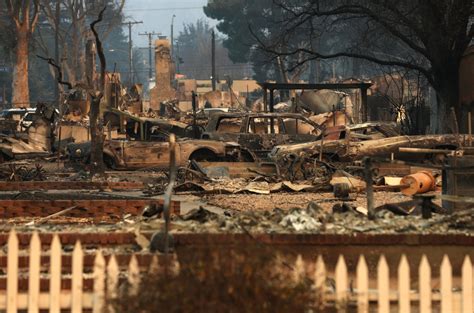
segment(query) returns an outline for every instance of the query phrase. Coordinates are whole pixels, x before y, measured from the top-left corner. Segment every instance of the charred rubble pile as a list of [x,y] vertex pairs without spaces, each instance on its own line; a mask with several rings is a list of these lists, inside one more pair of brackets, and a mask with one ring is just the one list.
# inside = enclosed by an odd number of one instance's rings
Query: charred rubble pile
[[[386,206],[376,208],[374,217],[370,220],[362,208],[356,208],[347,203],[343,203],[334,205],[332,212],[327,212],[316,203],[312,202],[304,209],[297,208],[288,210],[275,209],[271,211],[249,211],[241,212],[225,211],[221,214],[213,212],[203,207],[191,211],[181,216],[174,216],[171,223],[173,232],[183,232],[236,233],[268,233],[335,234],[351,234],[362,233],[385,234],[410,233],[443,233],[462,234],[471,232],[474,227],[474,219],[471,213],[472,209],[458,211],[449,215],[436,213],[429,219],[424,218],[419,210],[413,214],[407,215]],[[155,229],[156,220],[146,218],[140,222],[140,230]]]

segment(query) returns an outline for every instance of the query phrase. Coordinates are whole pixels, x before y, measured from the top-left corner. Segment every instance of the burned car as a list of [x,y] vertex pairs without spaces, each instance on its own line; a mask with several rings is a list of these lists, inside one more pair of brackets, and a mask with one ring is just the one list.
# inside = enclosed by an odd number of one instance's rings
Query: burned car
[[[132,169],[155,168],[168,168],[170,160],[169,144],[164,134],[161,135],[162,141],[145,141],[123,140],[106,140],[104,144],[104,162],[108,169]],[[203,161],[238,161],[240,157],[240,152],[239,145],[235,143],[203,140],[191,140],[183,139],[176,142],[176,162],[178,166],[186,166],[190,160]],[[76,144],[72,143],[67,146],[67,154],[72,165],[80,165],[90,163],[91,145],[90,141],[84,143]]]
[[157,139],[155,138],[157,131],[161,132],[172,133],[181,138],[192,137],[192,128],[187,124],[172,120],[160,118],[153,118],[137,116],[111,108],[104,115],[104,123],[110,131],[115,131],[119,134],[123,134],[128,138],[144,141],[152,141]]
[[254,159],[266,159],[269,153],[275,146],[290,143],[300,143],[317,140],[321,132],[320,126],[301,114],[295,113],[218,113],[211,116],[202,139],[238,142]]
[[[0,161],[15,159],[24,159],[49,156],[53,151],[52,147],[53,137],[53,131],[55,120],[57,116],[55,110],[51,107],[42,103],[38,103],[31,124],[28,124],[27,133],[16,136],[0,134]],[[25,112],[25,114],[32,113],[30,109]]]
[[418,148],[431,149],[454,150],[458,148],[460,144],[464,139],[462,136],[448,135],[402,136],[398,134],[396,129],[387,124],[381,123],[366,123],[347,126],[338,126],[326,129],[317,141],[298,144],[276,146],[269,155],[272,160],[292,159],[304,157],[309,158],[316,158],[321,155],[325,161],[338,161],[347,162],[360,160],[366,156],[381,158],[389,158],[393,157],[398,160],[405,160],[428,159],[437,162],[440,155],[427,152],[426,154],[416,154],[405,152],[400,152],[400,148]]

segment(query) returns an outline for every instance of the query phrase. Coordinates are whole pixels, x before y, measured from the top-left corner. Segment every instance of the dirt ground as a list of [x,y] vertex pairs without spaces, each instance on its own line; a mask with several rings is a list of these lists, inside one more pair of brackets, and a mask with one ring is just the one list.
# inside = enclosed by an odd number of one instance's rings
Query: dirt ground
[[[342,202],[338,199],[335,199],[333,193],[315,193],[304,192],[300,193],[276,193],[268,195],[247,194],[229,195],[206,195],[202,199],[210,205],[216,206],[227,210],[244,211],[270,211],[277,208],[284,210],[296,208],[306,208],[309,202],[315,202],[324,209],[329,212],[335,204]],[[412,199],[398,192],[375,192],[375,206],[391,203],[411,200]],[[351,201],[347,201],[357,207],[367,207],[366,197],[365,194],[356,194],[354,192],[351,196]]]

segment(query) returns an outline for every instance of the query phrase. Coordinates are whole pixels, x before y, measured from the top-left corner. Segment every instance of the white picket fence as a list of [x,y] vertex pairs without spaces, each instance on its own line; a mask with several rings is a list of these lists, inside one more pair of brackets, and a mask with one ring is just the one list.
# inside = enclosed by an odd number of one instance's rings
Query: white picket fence
[[[418,268],[418,290],[411,290],[411,279],[409,263],[406,256],[402,255],[397,270],[397,281],[398,288],[390,291],[390,284],[389,267],[385,257],[381,256],[378,263],[376,273],[376,289],[369,289],[369,270],[365,257],[361,255],[358,261],[355,274],[355,288],[349,288],[349,275],[344,257],[340,254],[334,273],[335,293],[321,293],[324,298],[322,303],[332,302],[343,311],[350,305],[357,307],[358,312],[369,312],[369,304],[373,304],[370,311],[385,313],[396,311],[402,313],[416,312],[425,313],[433,312],[433,302],[440,303],[437,312],[448,313],[460,312],[465,313],[473,313],[473,267],[469,256],[465,256],[461,271],[461,288],[453,289],[452,267],[448,256],[444,255],[440,268],[440,281],[441,287],[439,291],[433,290],[431,268],[427,258],[424,254]],[[316,290],[322,290],[326,289],[327,274],[324,262],[321,256],[316,261],[314,278]]]
[[[359,258],[355,273],[349,273],[344,256],[340,255],[333,273],[328,271],[322,256],[318,256],[311,272],[315,290],[322,306],[335,305],[343,313],[349,306],[357,307],[358,312],[369,312],[375,309],[380,313],[386,313],[396,311],[402,313],[416,312],[425,313],[432,312],[434,302],[442,313],[451,313],[456,312],[473,313],[473,267],[469,256],[465,257],[462,265],[460,285],[453,288],[452,267],[449,258],[445,255],[440,267],[440,290],[433,290],[431,270],[427,257],[423,256],[418,268],[418,290],[412,290],[410,268],[406,255],[402,255],[397,270],[397,290],[390,290],[389,267],[386,258],[382,255],[379,260],[376,273],[376,288],[369,289],[369,268],[363,254]],[[77,242],[72,253],[71,286],[70,290],[62,290],[61,286],[62,272],[62,248],[58,235],[54,236],[50,248],[49,289],[47,293],[40,292],[41,268],[41,256],[42,252],[40,239],[37,233],[32,234],[29,250],[23,252],[29,255],[28,284],[28,292],[18,292],[18,278],[21,273],[18,262],[20,253],[18,237],[13,230],[8,238],[7,269],[7,290],[0,293],[0,311],[11,313],[26,309],[28,313],[37,313],[41,310],[48,310],[52,313],[58,313],[62,310],[69,310],[73,313],[77,313],[89,310],[102,313],[107,297],[117,297],[120,271],[116,258],[113,254],[107,263],[102,252],[98,251],[95,256],[92,276],[93,282],[93,291],[83,291],[83,278],[90,274],[84,272],[84,252],[79,241]],[[129,292],[134,293],[138,292],[140,281],[140,268],[136,257],[132,256],[126,275],[130,286]],[[309,264],[299,255],[293,268],[294,279],[300,279],[308,275]],[[154,257],[150,265],[150,272],[158,270],[158,258]],[[334,281],[334,289],[328,288],[328,281]],[[350,283],[350,278],[354,278],[355,286]]]
[[[117,294],[120,271],[115,255],[111,256],[107,265],[104,256],[100,250],[96,254],[93,269],[93,291],[89,292],[83,291],[83,281],[84,277],[91,274],[84,273],[84,253],[80,242],[76,242],[72,255],[71,290],[61,290],[62,268],[62,249],[59,237],[55,235],[52,240],[50,249],[49,292],[45,293],[40,292],[41,268],[41,242],[38,234],[34,233],[31,238],[29,249],[28,291],[24,293],[18,292],[18,280],[20,272],[18,261],[20,252],[18,238],[14,230],[9,236],[7,245],[8,249],[7,258],[7,289],[0,296],[0,311],[5,309],[7,313],[15,313],[19,310],[25,310],[29,313],[37,313],[41,310],[47,310],[51,313],[59,313],[63,309],[67,309],[74,313],[78,313],[88,309],[98,313],[103,311],[106,297],[114,298]],[[129,282],[132,287],[130,292],[136,292],[140,281],[140,269],[136,257],[132,256],[127,273]],[[158,259],[154,257],[151,266],[152,270],[158,267]]]

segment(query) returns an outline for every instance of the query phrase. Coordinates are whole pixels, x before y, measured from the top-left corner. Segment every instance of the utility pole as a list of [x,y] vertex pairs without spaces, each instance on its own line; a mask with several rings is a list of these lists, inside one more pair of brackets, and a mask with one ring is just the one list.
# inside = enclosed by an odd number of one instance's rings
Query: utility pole
[[213,29],[212,34],[212,75],[212,90],[215,91],[216,91],[216,70],[215,57],[216,59],[215,50],[215,32]]
[[180,57],[180,48],[179,41],[177,41],[176,44],[176,65],[177,73],[180,73],[180,66],[181,62]]
[[144,36],[148,36],[149,44],[149,79],[150,81],[153,77],[153,67],[152,60],[153,42],[153,36],[160,36],[161,34],[162,33],[157,33],[153,31],[151,33],[147,32],[143,33],[139,33],[139,35]]
[[171,25],[171,60],[174,61],[175,61],[174,54],[174,18],[177,16],[175,15],[172,16]]
[[129,61],[129,83],[131,87],[134,83],[133,70],[133,51],[132,32],[132,26],[137,24],[141,24],[144,22],[140,21],[136,21],[132,22],[131,21],[127,22],[121,24],[123,25],[127,25],[128,26],[129,34]]

